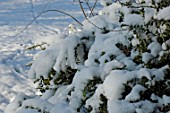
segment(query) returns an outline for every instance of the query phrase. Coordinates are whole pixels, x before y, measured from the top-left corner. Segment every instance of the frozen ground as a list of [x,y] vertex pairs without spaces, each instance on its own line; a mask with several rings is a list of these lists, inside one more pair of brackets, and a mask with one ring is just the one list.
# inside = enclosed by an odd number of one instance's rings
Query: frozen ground
[[66,0],[68,1],[60,0],[53,0],[49,3],[46,2],[49,0],[0,0],[0,113],[4,113],[3,112],[7,104],[14,99],[15,96],[20,92],[24,92],[28,94],[34,93],[33,86],[32,82],[27,79],[27,72],[29,68],[25,65],[32,60],[32,56],[36,51],[26,49],[31,45],[33,40],[40,38],[55,37],[57,32],[68,32],[64,27],[68,26],[69,23],[74,21],[69,17],[55,12],[46,14],[44,14],[34,22],[31,26],[18,36],[12,37],[20,31],[38,14],[46,7],[46,9],[59,9],[63,11],[67,12],[75,17],[81,21],[82,19],[82,13],[79,8],[79,6],[74,3],[73,0]]

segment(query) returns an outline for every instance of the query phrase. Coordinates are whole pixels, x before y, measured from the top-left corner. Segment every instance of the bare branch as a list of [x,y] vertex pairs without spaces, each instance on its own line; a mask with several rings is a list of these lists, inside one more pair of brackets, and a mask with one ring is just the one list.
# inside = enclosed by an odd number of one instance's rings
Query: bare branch
[[90,11],[90,15],[89,16],[91,16],[91,15],[94,16],[91,8],[88,1],[86,0],[85,0],[86,4],[87,4],[88,8]]
[[79,1],[80,7],[85,17],[85,19],[95,27],[99,29],[103,30],[103,28],[101,28],[96,25],[89,20],[86,15],[82,5],[80,0]]
[[[57,34],[59,33],[55,30],[46,26],[42,24],[36,20],[35,19],[35,23],[45,28],[46,29],[51,31]],[[36,17],[35,14],[34,9],[34,5],[33,0],[30,0],[32,10],[31,11],[33,19]],[[48,5],[53,1],[55,0],[51,0],[47,2],[44,7],[42,11],[42,12],[46,10]]]
[[92,15],[95,7],[96,7],[97,3],[98,0],[95,0],[95,2],[91,10],[91,14],[89,15]]
[[55,10],[48,10],[43,12],[43,13],[52,12],[58,12],[66,15],[70,17],[82,26],[84,25],[74,17],[71,15],[63,11],[57,10],[53,9]]
[[71,15],[63,11],[57,10],[45,10],[47,11],[43,11],[36,16],[35,17],[34,19],[27,24],[27,26],[18,33],[15,35],[10,37],[15,37],[22,33],[35,21],[39,18],[42,14],[50,12],[56,12],[64,14],[70,17],[82,26],[84,25],[74,17]]
[[93,23],[87,18],[86,19],[87,21],[95,27],[99,29],[104,30],[104,29],[99,27]]
[[20,32],[13,36],[11,37],[15,37],[24,32],[35,20],[43,14],[43,12],[42,12],[38,14],[33,20],[29,22],[25,28],[20,31]]
[[87,18],[87,16],[86,15],[83,7],[80,0],[78,0],[79,2],[80,7],[82,11],[85,18]]

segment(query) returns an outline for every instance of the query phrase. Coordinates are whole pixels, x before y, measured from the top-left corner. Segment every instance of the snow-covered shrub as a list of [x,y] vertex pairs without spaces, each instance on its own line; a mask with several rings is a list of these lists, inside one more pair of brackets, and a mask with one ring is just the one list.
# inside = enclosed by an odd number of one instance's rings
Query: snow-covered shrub
[[170,1],[156,0],[118,0],[118,1],[104,7],[97,16],[87,19],[83,22],[83,27],[82,31],[77,32],[70,34],[58,42],[52,44],[39,54],[33,64],[29,72],[29,78],[32,79],[37,84],[37,88],[41,90],[41,95],[30,96],[20,95],[10,104],[8,106],[5,113],[76,113],[78,112],[83,113],[166,113],[170,113],[170,13],[169,15],[170,7]]

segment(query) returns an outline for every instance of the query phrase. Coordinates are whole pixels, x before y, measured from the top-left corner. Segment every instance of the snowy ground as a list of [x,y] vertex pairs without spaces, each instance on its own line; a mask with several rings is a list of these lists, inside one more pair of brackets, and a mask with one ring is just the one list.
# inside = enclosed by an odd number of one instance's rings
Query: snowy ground
[[67,12],[75,17],[82,22],[82,13],[79,8],[79,6],[74,3],[73,0],[67,0],[66,2],[62,0],[52,0],[48,4],[49,0],[0,0],[0,113],[2,113],[8,103],[13,100],[16,95],[20,92],[25,92],[26,94],[30,94],[34,92],[32,82],[27,79],[27,72],[29,68],[25,65],[32,60],[32,56],[34,55],[36,51],[26,49],[31,45],[33,40],[40,38],[55,37],[57,32],[67,32],[67,30],[63,28],[73,21],[71,18],[62,14],[54,12],[52,13],[44,14],[35,22],[31,26],[18,36],[12,37],[19,32],[38,14],[46,7],[48,9],[59,9],[63,11]]

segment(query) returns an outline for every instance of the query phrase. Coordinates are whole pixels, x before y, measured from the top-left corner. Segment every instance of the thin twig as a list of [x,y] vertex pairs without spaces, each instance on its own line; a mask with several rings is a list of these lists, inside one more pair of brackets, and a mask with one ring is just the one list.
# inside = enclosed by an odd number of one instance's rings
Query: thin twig
[[93,23],[87,18],[86,19],[87,21],[95,27],[99,29],[104,30],[104,29],[99,27]]
[[[32,0],[30,0],[32,9],[31,13],[32,11],[33,18],[35,18],[34,8],[34,4],[33,4]],[[44,12],[49,4],[51,2],[55,0],[50,0],[52,1],[47,2],[45,6],[41,12]],[[38,20],[37,22],[36,20],[35,22],[39,24]]]
[[101,28],[96,25],[89,20],[86,15],[82,5],[80,1],[80,0],[79,1],[80,7],[85,17],[85,19],[95,27],[99,29],[103,30],[103,28]]
[[94,16],[91,8],[88,1],[86,0],[85,0],[86,4],[87,4],[88,8],[90,11],[90,15],[89,16],[91,16],[91,15]]
[[20,31],[20,32],[13,36],[11,37],[15,37],[24,32],[35,20],[43,14],[43,12],[42,12],[38,14],[33,20],[29,22],[25,28]]
[[95,8],[97,4],[97,1],[99,0],[95,0],[95,2],[91,10],[91,12],[90,17],[92,15]]
[[[36,20],[35,19],[35,23],[38,24],[46,29],[51,31],[57,34],[59,33],[55,30],[43,25],[39,22]],[[34,5],[32,1],[34,0],[30,0],[32,8],[31,12],[32,14],[33,20],[35,18]],[[50,3],[51,2],[55,0],[50,0],[50,1],[46,3],[45,7],[43,8],[42,12],[46,10],[47,7]]]
[[53,9],[55,10],[50,10],[44,11],[44,13],[51,12],[58,12],[66,15],[70,17],[82,26],[84,25],[74,17],[71,15],[63,11],[57,10]]
[[83,7],[80,0],[78,0],[79,2],[80,7],[82,11],[85,18],[87,18],[87,16],[86,15]]
[[25,28],[15,35],[10,37],[15,37],[24,32],[33,22],[37,20],[37,18],[39,18],[42,14],[50,12],[58,12],[66,15],[70,17],[82,26],[84,25],[74,17],[71,15],[63,11],[57,10],[45,10],[47,11],[43,11],[36,16],[33,20],[29,22]]

